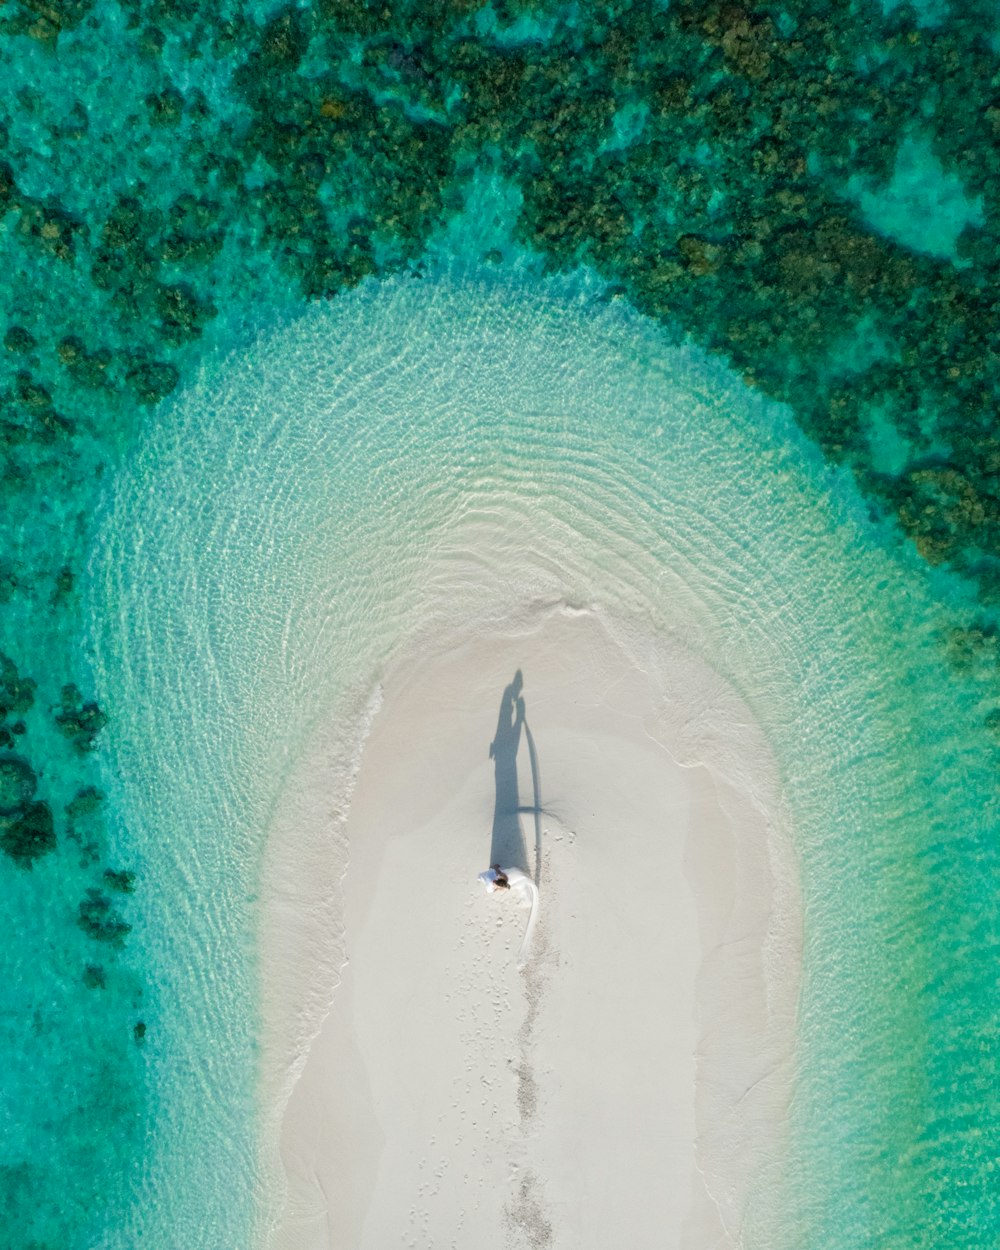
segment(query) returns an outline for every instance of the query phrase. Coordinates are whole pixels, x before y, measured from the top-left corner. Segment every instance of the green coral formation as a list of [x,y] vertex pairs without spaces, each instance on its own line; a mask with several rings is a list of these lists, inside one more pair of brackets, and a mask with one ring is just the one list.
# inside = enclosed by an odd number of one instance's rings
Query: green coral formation
[[105,989],[108,981],[102,965],[88,964],[85,968],[83,976],[83,981],[87,988],[94,989]]
[[0,653],[0,717],[4,718],[10,714],[24,713],[30,709],[33,703],[36,686],[35,682],[29,678],[21,678],[13,661]]
[[33,798],[37,785],[37,779],[33,770],[28,762],[15,756],[0,757],[0,817],[7,816],[17,812]]
[[87,786],[79,790],[65,808],[67,840],[79,849],[79,867],[84,870],[99,862],[105,849],[103,802],[105,796],[94,787]]
[[[111,895],[132,895],[135,889],[136,873],[130,870],[106,867],[101,872],[99,885],[89,886],[78,908],[77,924],[93,940],[109,943],[120,949],[131,926],[114,907]],[[104,795],[94,787],[86,787],[78,791],[65,810],[67,840],[79,849],[79,869],[87,871],[99,864],[107,852],[104,818]]]
[[77,752],[84,754],[94,749],[98,735],[107,722],[107,716],[93,700],[85,702],[81,693],[75,684],[69,683],[62,688],[60,705],[54,714],[54,719],[64,737],[70,740]]
[[30,869],[34,861],[52,851],[56,844],[54,825],[51,809],[47,803],[40,801],[26,804],[11,818],[0,821],[0,848],[20,867]]
[[131,871],[106,869],[103,874],[103,880],[108,888],[117,892],[129,894],[134,891],[135,874]]
[[76,29],[91,7],[91,0],[18,0],[11,15],[5,17],[0,29],[4,34],[25,34],[42,43],[55,44],[61,32]]
[[21,719],[7,725],[7,716],[27,713],[34,703],[35,683],[30,679],[20,677],[14,662],[0,653],[0,848],[19,868],[30,869],[36,861],[56,848],[55,826],[48,802],[35,800],[38,780],[35,770],[26,758],[5,752],[27,729]]
[[37,785],[36,774],[27,761],[16,756],[0,756],[0,849],[20,867],[31,868],[33,862],[53,850],[56,844],[54,825],[51,809],[45,801],[33,801]]
[[98,889],[92,888],[87,890],[86,898],[79,905],[79,924],[86,934],[94,940],[120,946],[131,927],[113,907],[110,898]]
[[[93,1167],[77,1169],[58,1228],[79,1229],[83,1211],[95,1209],[98,1174],[130,1142],[138,1114],[136,1076],[116,1053],[116,1035],[128,1043],[133,1015],[134,982],[123,961],[124,940],[132,927],[93,878],[119,896],[133,893],[135,873],[118,867],[101,869],[108,842],[102,796],[94,787],[82,786],[67,804],[60,799],[64,777],[90,757],[106,717],[68,684],[53,716],[37,694],[36,682],[22,674],[10,656],[0,656],[0,869],[8,872],[4,895],[11,903],[11,924],[31,930],[7,946],[4,963],[5,1007],[4,1040],[8,1053],[8,1115],[17,1113],[15,1094],[19,1056],[29,1053],[17,1035],[31,1026],[33,1054],[43,1045],[49,1053],[41,1072],[54,1062],[65,1068],[57,1111],[47,1110],[45,1125],[9,1126],[6,1162],[0,1169],[0,1197],[7,1245],[48,1246],[52,1215],[46,1210],[44,1178],[16,1163],[18,1143],[34,1142],[50,1154],[65,1139],[68,1151],[98,1110],[122,1107],[117,1143],[95,1147]],[[72,606],[73,576],[63,568],[43,610],[68,610]],[[72,1007],[73,985],[83,994],[104,991],[89,1003],[88,1020]],[[85,944],[99,942],[109,956],[100,964],[86,961]],[[16,910],[17,898],[32,900],[28,913]],[[66,939],[72,919],[76,920],[78,940]],[[32,947],[29,965],[24,965],[26,943]],[[57,814],[64,807],[63,838]],[[105,1057],[97,1065],[88,1057],[94,1053]]]

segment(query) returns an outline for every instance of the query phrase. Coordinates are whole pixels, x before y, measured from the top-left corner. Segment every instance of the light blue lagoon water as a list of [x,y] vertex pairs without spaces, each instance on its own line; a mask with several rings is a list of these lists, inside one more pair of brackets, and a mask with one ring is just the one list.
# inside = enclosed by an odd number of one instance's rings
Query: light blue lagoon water
[[[350,779],[384,667],[437,637],[522,624],[547,605],[589,606],[625,641],[671,637],[694,650],[746,699],[777,757],[802,882],[805,948],[788,1149],[749,1194],[744,1244],[764,1250],[979,1248],[996,1242],[999,1048],[993,956],[999,941],[996,771],[1000,720],[997,240],[996,14],[985,4],[796,4],[752,11],[711,4],[439,4],[164,5],[148,0],[19,0],[0,22],[0,283],[3,293],[0,359],[0,872],[7,925],[0,961],[0,1244],[16,1250],[243,1250],[263,1244],[281,1194],[273,1153],[275,1102],[335,961],[336,883]],[[316,905],[299,917],[317,964],[292,971],[280,1002],[262,1001],[263,900],[308,876]],[[269,851],[290,810],[301,814],[300,859],[280,880]],[[264,1019],[303,1004],[277,1052]],[[314,788],[292,793],[305,760],[329,761]]]

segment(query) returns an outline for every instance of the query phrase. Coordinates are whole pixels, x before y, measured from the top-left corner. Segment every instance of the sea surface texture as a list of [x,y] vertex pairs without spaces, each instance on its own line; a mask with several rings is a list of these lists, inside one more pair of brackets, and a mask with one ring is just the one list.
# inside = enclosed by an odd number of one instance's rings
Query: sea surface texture
[[[996,952],[1000,938],[997,766],[1000,761],[1000,305],[1000,37],[993,3],[575,3],[319,0],[312,5],[14,0],[0,15],[0,433],[3,455],[0,561],[0,874],[6,929],[0,961],[0,1243],[15,1250],[242,1250],[263,1245],[278,1207],[258,971],[265,848],[297,765],[321,738],[329,744],[330,795],[344,803],[381,671],[440,633],[522,625],[541,604],[593,609],[628,646],[671,636],[708,661],[751,707],[778,761],[802,881],[805,949],[795,1094],[786,1153],[757,1177],[740,1237],[759,1250],[980,1250],[1000,1228]],[[337,802],[313,814],[303,854],[342,837]]]

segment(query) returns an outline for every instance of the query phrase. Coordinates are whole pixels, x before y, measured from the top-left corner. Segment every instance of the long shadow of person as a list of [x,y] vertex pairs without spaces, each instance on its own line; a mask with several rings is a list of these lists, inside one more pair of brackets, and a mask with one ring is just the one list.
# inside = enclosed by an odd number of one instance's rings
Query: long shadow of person
[[519,817],[519,795],[517,769],[517,755],[525,719],[525,707],[521,692],[523,684],[522,672],[518,669],[512,681],[503,691],[495,736],[490,747],[490,757],[494,760],[495,780],[495,804],[491,840],[490,863],[519,868],[528,873],[527,854]]

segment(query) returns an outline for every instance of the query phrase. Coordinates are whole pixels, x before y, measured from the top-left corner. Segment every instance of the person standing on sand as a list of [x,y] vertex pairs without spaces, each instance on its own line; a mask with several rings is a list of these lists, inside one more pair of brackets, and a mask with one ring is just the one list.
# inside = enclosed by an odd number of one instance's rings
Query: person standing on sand
[[479,879],[483,881],[488,892],[492,892],[498,889],[508,890],[510,886],[508,875],[498,863],[492,865],[488,871],[479,874]]
[[483,882],[486,891],[491,893],[500,890],[509,891],[511,896],[518,902],[528,904],[530,911],[517,963],[518,969],[522,971],[527,964],[530,954],[533,934],[538,916],[538,903],[539,899],[537,886],[527,873],[516,867],[504,869],[496,862],[486,871],[478,874],[478,879]]

